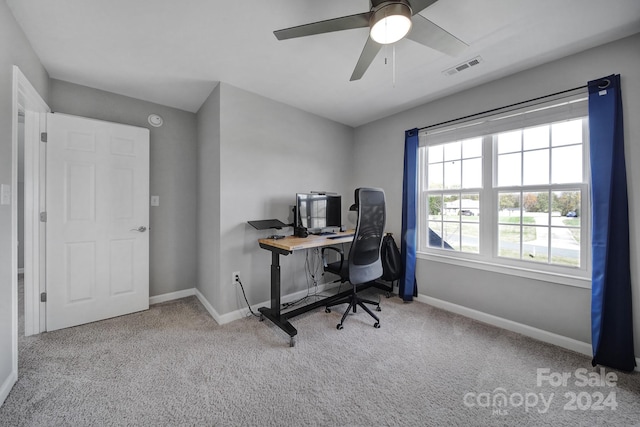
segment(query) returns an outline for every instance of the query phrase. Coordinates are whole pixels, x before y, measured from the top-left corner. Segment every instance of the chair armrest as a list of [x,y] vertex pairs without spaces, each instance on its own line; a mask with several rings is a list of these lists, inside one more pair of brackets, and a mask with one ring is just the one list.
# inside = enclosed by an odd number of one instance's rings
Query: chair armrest
[[344,253],[342,249],[334,247],[329,246],[327,247],[323,247],[321,250],[321,255],[323,262],[323,266],[326,268],[328,265],[327,258],[325,254],[325,251],[331,250],[336,252],[340,254],[340,269],[342,269],[342,267],[344,259]]

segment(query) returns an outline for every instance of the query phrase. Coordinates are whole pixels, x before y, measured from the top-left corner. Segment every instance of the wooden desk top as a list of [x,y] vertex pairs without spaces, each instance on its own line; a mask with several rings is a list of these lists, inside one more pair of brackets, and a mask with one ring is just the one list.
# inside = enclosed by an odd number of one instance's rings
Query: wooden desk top
[[[292,252],[296,250],[307,249],[319,247],[329,246],[342,243],[350,243],[353,239],[353,234],[355,234],[355,230],[350,230],[343,232],[338,232],[334,235],[325,236],[311,235],[305,238],[293,236],[287,236],[281,239],[268,239],[270,238],[259,239],[258,241],[261,246],[266,246],[280,249],[288,252]],[[340,236],[344,234],[344,237],[335,238],[336,236]]]

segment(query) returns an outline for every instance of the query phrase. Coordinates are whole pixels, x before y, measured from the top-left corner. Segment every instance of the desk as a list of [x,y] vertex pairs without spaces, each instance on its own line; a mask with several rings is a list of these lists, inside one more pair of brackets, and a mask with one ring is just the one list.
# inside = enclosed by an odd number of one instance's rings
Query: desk
[[[286,313],[281,313],[281,298],[280,255],[287,256],[295,251],[330,246],[345,243],[350,243],[353,239],[354,230],[343,232],[339,232],[331,236],[310,235],[305,238],[290,236],[280,239],[258,239],[260,247],[272,253],[271,274],[271,308],[264,307],[260,308],[261,320],[267,318],[290,336],[290,346],[294,346],[297,331],[289,321],[289,319],[324,305],[334,300],[350,294],[352,290],[347,290],[335,295],[314,302]],[[394,287],[376,281],[358,286],[358,290],[365,289],[373,286],[388,292],[392,291]]]

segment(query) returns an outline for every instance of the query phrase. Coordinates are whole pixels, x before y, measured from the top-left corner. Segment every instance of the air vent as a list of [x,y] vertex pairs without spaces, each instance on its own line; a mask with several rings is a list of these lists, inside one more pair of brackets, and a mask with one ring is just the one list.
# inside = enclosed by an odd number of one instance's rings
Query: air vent
[[449,69],[443,71],[443,74],[449,76],[453,75],[470,68],[479,64],[484,61],[480,56],[474,58]]

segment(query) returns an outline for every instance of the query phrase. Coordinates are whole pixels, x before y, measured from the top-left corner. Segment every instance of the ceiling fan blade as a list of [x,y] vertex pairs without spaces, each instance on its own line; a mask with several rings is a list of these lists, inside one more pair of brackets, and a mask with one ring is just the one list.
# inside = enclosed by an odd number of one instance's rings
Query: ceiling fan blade
[[364,47],[359,59],[351,76],[350,81],[359,80],[364,74],[382,47],[382,45],[375,42],[369,37]]
[[274,31],[274,34],[278,40],[282,40],[332,32],[367,27],[369,26],[369,20],[371,12],[363,13],[326,20],[284,29]]
[[418,14],[412,16],[412,27],[406,38],[452,56],[456,56],[464,50],[468,45],[429,20]]
[[428,7],[434,3],[438,1],[439,0],[409,0],[409,1],[413,14],[414,15],[420,12]]

